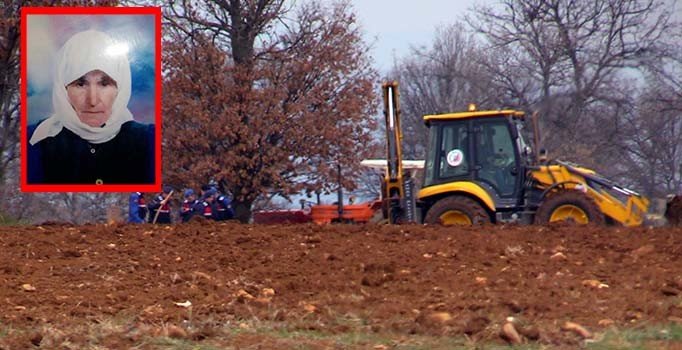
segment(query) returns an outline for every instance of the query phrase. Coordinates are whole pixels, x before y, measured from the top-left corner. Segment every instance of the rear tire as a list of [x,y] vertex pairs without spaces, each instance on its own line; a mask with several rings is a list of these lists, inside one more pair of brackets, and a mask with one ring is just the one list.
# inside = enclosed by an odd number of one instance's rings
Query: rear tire
[[491,222],[490,217],[485,209],[477,202],[469,198],[462,196],[449,196],[438,201],[428,210],[423,223],[432,224],[438,224],[447,226],[454,225],[479,225]]
[[547,224],[553,222],[568,221],[572,221],[579,224],[586,224],[605,225],[606,220],[604,215],[592,199],[582,192],[573,190],[556,193],[543,201],[537,211],[535,217],[535,224]]

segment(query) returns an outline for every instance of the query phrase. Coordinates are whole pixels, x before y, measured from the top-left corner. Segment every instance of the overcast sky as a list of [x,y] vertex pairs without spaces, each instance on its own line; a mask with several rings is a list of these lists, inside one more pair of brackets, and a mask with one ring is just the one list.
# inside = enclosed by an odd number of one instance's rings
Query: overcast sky
[[[380,73],[384,73],[392,67],[394,57],[401,57],[409,53],[410,46],[430,46],[437,26],[451,24],[459,19],[475,4],[481,5],[498,3],[498,0],[351,0],[360,23],[365,32],[365,40],[373,45],[373,56]],[[682,0],[664,0],[672,10],[674,15],[678,20],[682,19]]]
[[429,46],[434,35],[436,26],[451,24],[460,18],[475,3],[479,4],[494,3],[491,0],[356,0],[351,0],[360,23],[365,32],[367,42],[373,43],[373,54],[377,67],[382,73],[391,67],[395,56],[400,57],[409,53],[409,46]]

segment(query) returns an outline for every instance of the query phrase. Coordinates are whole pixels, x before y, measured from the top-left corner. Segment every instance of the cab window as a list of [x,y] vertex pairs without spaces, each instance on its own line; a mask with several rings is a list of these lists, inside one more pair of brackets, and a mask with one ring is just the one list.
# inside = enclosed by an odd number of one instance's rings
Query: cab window
[[478,177],[481,181],[485,181],[494,187],[501,196],[508,196],[514,193],[516,181],[516,176],[513,170],[516,165],[516,159],[514,146],[509,128],[508,122],[504,119],[496,119],[498,120],[480,121],[476,123],[476,163],[478,171]]
[[453,177],[464,176],[469,173],[470,167],[469,141],[467,135],[467,127],[466,123],[460,123],[442,127],[442,133],[439,162],[439,178],[449,178]]

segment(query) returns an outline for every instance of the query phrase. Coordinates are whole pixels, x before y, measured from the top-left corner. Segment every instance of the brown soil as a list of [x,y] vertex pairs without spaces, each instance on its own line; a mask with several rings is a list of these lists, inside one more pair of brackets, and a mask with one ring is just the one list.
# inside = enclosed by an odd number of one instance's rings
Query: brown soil
[[[522,340],[571,347],[583,341],[578,332],[562,329],[567,321],[577,323],[594,334],[612,327],[629,327],[682,322],[682,228],[636,229],[569,226],[488,226],[480,228],[451,228],[430,226],[310,225],[259,226],[198,221],[180,225],[75,226],[47,224],[41,226],[0,228],[0,333],[0,349],[57,348],[54,344],[87,344],[92,339],[73,331],[123,315],[130,316],[130,325],[98,341],[108,348],[127,348],[139,343],[141,335],[163,334],[178,338],[210,339],[215,330],[210,324],[230,324],[246,327],[251,320],[331,333],[346,332],[352,327],[340,320],[360,319],[367,332],[413,335],[465,336],[473,342],[505,342],[499,333],[507,317],[513,317]],[[253,334],[233,339],[235,343],[263,345],[264,349],[280,347]],[[191,308],[176,305],[190,300]],[[46,328],[61,330],[46,334]],[[7,334],[7,329],[23,330]]]

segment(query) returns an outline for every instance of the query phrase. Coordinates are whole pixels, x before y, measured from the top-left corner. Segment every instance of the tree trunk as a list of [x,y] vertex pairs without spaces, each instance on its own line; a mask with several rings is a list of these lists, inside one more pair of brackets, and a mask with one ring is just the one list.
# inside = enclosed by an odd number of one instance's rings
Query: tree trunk
[[241,202],[236,200],[233,205],[235,214],[234,218],[238,220],[242,223],[249,223],[251,218],[252,210],[251,212],[252,205],[252,201],[245,201]]

